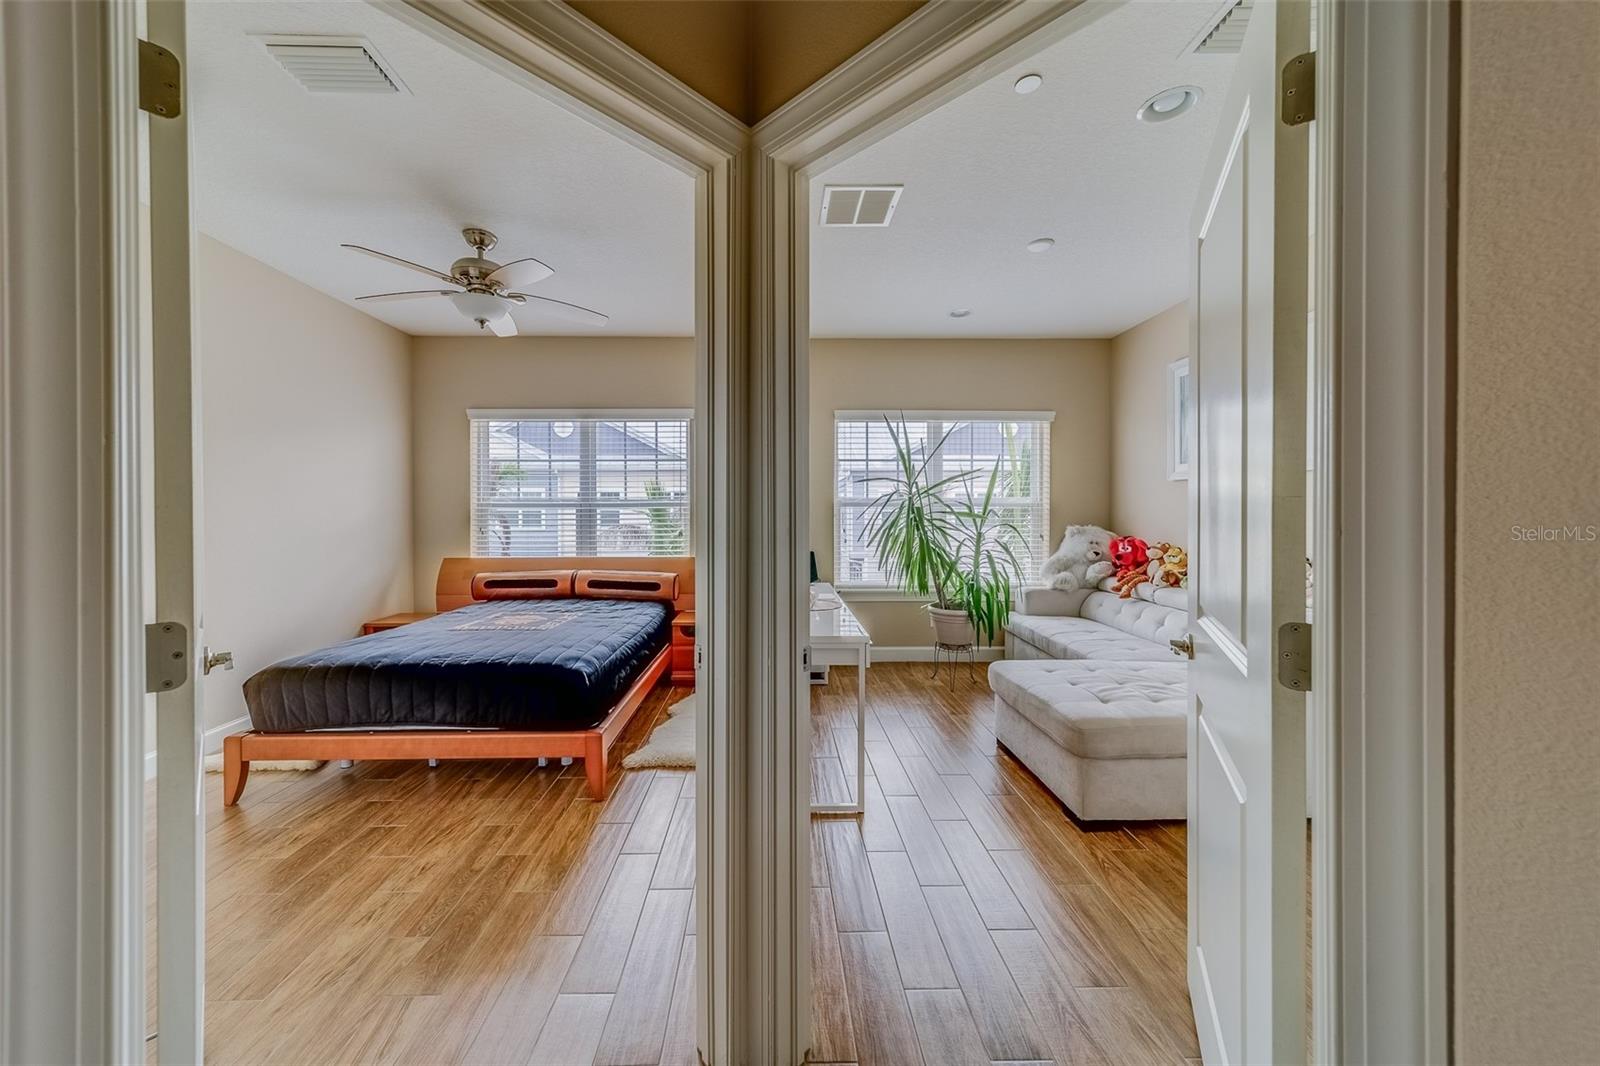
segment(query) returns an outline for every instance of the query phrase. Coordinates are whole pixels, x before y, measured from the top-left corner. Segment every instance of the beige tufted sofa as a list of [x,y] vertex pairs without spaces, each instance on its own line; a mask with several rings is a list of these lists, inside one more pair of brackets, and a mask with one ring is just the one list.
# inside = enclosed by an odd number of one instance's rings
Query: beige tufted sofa
[[1186,817],[1187,666],[1167,642],[1188,635],[1187,591],[1142,586],[1128,600],[1108,591],[1023,589],[1007,629],[1007,659],[992,664],[988,673],[996,709],[998,739],[1080,818],[1087,821],[1177,819]]

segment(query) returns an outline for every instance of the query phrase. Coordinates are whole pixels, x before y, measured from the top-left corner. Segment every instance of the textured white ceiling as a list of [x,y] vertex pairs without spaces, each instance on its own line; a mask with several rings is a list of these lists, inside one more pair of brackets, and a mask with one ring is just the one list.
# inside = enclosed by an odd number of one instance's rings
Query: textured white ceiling
[[[612,321],[601,329],[576,325],[524,308],[513,312],[523,333],[534,334],[692,335],[693,331],[693,179],[525,88],[516,85],[363,2],[263,3],[206,2],[189,5],[189,59],[197,225],[201,230],[304,283],[347,302],[360,294],[430,288],[427,277],[339,248],[340,242],[360,243],[441,269],[470,251],[458,234],[463,225],[482,225],[499,235],[496,261],[535,256],[557,271],[533,291],[606,312]],[[366,37],[410,90],[409,95],[312,95],[303,90],[251,34],[344,34]],[[476,328],[442,299],[362,305],[362,310],[411,334],[474,333]]]
[[[1136,0],[1110,9],[1081,30],[832,168],[812,182],[812,333],[817,336],[1112,336],[1185,298],[1187,290],[1187,231],[1200,176],[1233,67],[1233,57],[1185,54],[1186,46],[1223,11],[1220,0]],[[904,183],[905,189],[890,227],[878,229],[823,228],[816,224],[823,184]],[[1177,85],[1199,85],[1205,96],[1187,115],[1159,125],[1136,121],[1135,112],[1150,96]],[[1044,86],[1029,96],[1016,95],[1011,86],[1027,71],[1044,74]],[[1058,242],[1048,254],[1028,253],[1026,242],[1047,235]],[[951,320],[948,311],[970,307],[970,317]]]

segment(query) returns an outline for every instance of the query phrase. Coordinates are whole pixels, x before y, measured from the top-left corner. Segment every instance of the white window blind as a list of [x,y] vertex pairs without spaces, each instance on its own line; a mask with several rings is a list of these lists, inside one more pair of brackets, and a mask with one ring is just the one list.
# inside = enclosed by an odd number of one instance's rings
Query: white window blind
[[685,412],[608,412],[601,418],[592,413],[471,411],[469,415],[471,447],[471,551],[480,556],[627,556],[682,555],[690,553],[690,422]]
[[[904,412],[905,428],[919,461],[944,438],[927,465],[929,483],[968,470],[972,477],[952,483],[941,495],[952,504],[965,504],[967,486],[975,501],[980,501],[997,460],[1001,467],[993,506],[1024,534],[1026,551],[1016,551],[1025,581],[1034,579],[1049,551],[1049,430],[1052,414],[1039,412]],[[876,549],[866,541],[868,507],[891,486],[875,479],[896,475],[898,471],[894,442],[885,418],[899,427],[901,412],[836,412],[834,519],[835,523],[834,583],[840,587],[885,587],[888,582],[877,564]]]

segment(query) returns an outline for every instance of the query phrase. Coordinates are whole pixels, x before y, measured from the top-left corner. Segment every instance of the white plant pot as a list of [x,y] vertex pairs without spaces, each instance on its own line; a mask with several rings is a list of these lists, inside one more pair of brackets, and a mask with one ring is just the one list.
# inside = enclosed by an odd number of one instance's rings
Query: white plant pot
[[962,647],[975,644],[975,631],[971,621],[964,610],[942,608],[931,605],[927,608],[935,636],[935,642],[940,645]]

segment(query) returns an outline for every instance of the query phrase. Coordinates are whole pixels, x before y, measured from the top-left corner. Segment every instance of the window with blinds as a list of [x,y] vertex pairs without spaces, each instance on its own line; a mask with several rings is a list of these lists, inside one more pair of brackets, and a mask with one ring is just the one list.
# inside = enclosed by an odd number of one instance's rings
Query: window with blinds
[[690,553],[690,423],[687,411],[635,411],[566,413],[469,410],[471,449],[471,551],[480,556],[628,556],[683,555]]
[[[952,504],[964,504],[967,486],[980,502],[997,461],[1000,467],[994,506],[1026,536],[1025,551],[1016,551],[1025,581],[1036,578],[1042,562],[1049,554],[1049,442],[1050,412],[904,412],[903,419],[917,461],[928,458],[927,479],[930,484],[965,471],[972,475],[952,483],[941,495]],[[902,412],[847,412],[835,413],[834,508],[835,539],[834,582],[837,587],[887,588],[887,581],[877,564],[877,550],[867,542],[867,508],[890,487],[878,478],[893,477],[899,471],[889,421],[899,426]]]

